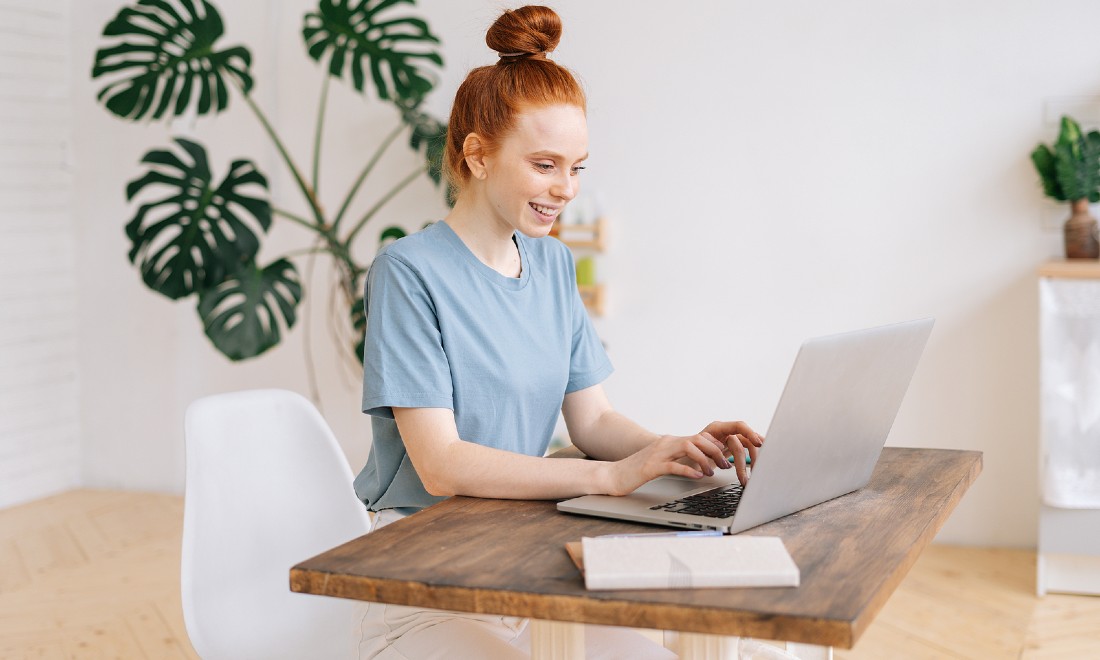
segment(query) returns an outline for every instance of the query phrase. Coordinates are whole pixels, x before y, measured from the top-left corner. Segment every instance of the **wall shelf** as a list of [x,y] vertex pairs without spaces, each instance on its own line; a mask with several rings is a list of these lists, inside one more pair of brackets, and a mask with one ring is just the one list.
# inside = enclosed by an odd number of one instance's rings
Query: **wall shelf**
[[1041,266],[1038,273],[1040,277],[1053,278],[1082,279],[1100,279],[1100,260],[1092,259],[1067,259],[1047,262]]
[[[605,218],[601,217],[591,223],[575,224],[569,224],[555,223],[551,231],[551,235],[556,237],[573,251],[575,257],[586,258],[591,258],[590,254],[584,253],[603,252],[606,247],[606,232],[607,222]],[[578,283],[578,289],[582,300],[590,313],[596,316],[603,316],[605,309],[605,286],[601,283],[592,283],[582,284]]]
[[574,250],[590,250],[598,252],[604,251],[606,238],[606,219],[602,217],[592,223],[582,224],[566,224],[556,223],[552,235],[556,235],[561,241]]
[[593,284],[589,285],[578,285],[578,289],[582,300],[590,312],[598,316],[602,316],[604,312],[604,286],[601,284]]

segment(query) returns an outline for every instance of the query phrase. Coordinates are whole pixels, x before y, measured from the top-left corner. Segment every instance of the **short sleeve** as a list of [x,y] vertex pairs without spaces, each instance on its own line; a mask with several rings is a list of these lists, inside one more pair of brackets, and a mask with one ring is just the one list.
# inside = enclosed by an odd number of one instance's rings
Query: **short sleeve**
[[572,309],[573,331],[571,347],[569,377],[566,389],[566,394],[590,387],[603,381],[613,372],[613,367],[597,334],[573,280],[572,285]]
[[443,348],[437,315],[430,294],[422,280],[410,266],[394,256],[382,252],[373,262],[368,274],[364,302],[366,309],[366,331],[364,357],[363,411],[370,415],[393,418],[391,407],[424,407],[453,409],[453,391],[448,360]]

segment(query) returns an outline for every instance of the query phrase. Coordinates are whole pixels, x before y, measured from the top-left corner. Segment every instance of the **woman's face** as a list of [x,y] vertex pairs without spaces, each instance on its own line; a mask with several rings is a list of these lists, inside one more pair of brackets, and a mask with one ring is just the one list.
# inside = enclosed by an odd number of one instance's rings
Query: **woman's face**
[[581,108],[571,105],[554,105],[525,110],[517,115],[514,129],[504,137],[495,153],[485,158],[485,190],[494,221],[504,228],[510,228],[533,238],[546,236],[555,220],[567,203],[575,197],[579,188],[579,173],[588,154],[587,147],[588,139],[586,118]]

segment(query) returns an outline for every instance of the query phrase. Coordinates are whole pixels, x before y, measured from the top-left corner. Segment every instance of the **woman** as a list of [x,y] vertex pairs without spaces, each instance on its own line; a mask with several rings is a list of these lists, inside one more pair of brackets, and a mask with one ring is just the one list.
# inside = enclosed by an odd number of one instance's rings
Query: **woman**
[[[658,435],[613,410],[600,384],[613,370],[578,295],[571,252],[557,240],[545,238],[557,216],[576,195],[587,152],[586,99],[572,73],[546,58],[561,38],[561,19],[549,8],[530,6],[505,12],[488,31],[485,42],[500,55],[496,64],[472,70],[457,92],[448,128],[444,168],[457,194],[454,210],[441,222],[391,245],[377,255],[368,277],[366,297],[367,321],[363,409],[372,416],[373,444],[367,464],[356,480],[356,491],[382,524],[453,495],[522,499],[562,498],[593,493],[623,495],[665,473],[697,478],[734,467],[744,483],[746,454],[753,458],[763,439],[743,422],[715,422],[692,436]],[[365,649],[422,657],[466,644],[474,656],[522,657],[524,620],[371,605],[364,625]],[[594,460],[542,459],[560,410],[574,444]],[[624,631],[606,630],[586,636],[593,658],[600,643],[621,655],[626,644],[649,643]],[[631,653],[662,653],[656,646]]]

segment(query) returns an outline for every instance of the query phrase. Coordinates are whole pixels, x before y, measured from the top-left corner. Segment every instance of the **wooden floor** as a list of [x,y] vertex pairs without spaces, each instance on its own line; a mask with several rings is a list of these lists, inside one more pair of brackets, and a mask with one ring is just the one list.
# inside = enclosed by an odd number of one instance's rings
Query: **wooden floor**
[[[196,658],[186,636],[179,599],[179,574],[182,497],[82,489],[0,512],[0,658]],[[1100,598],[1051,595],[1039,600],[1034,594],[1034,552],[933,546],[927,550],[853,651],[837,651],[836,658],[1100,658]]]

